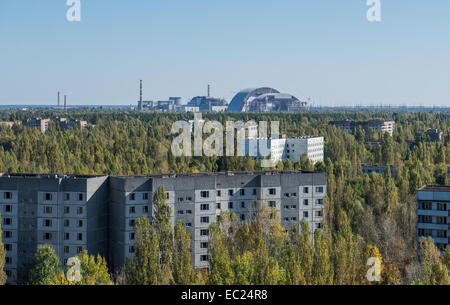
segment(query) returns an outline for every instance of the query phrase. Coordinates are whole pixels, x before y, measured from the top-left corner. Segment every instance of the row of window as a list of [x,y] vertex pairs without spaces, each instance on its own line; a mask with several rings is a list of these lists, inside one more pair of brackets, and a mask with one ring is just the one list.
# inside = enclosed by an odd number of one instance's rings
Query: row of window
[[[418,229],[418,236],[421,237],[433,237],[433,230],[429,229]],[[434,237],[441,238],[447,238],[447,230],[436,230],[436,236]]]
[[[432,224],[433,222],[433,216],[427,215],[419,215],[418,218],[418,223],[427,223]],[[447,217],[441,217],[437,216],[436,219],[436,224],[447,224]]]
[[[52,219],[44,219],[43,222],[43,226],[46,227],[52,227],[53,221]],[[69,219],[65,219],[64,222],[64,227],[69,227],[70,225],[70,221]],[[78,228],[79,227],[83,227],[83,220],[76,220]]]
[[[10,200],[14,197],[13,196],[12,192],[4,192],[3,194],[3,198],[6,200]],[[47,201],[51,201],[53,198],[53,194],[51,193],[45,193],[44,196],[44,200]],[[78,193],[77,195],[78,201],[83,201],[84,199],[84,194],[82,193]],[[71,194],[69,193],[65,193],[64,198],[65,201],[69,201],[71,198]]]
[[[419,209],[424,210],[432,210],[432,202],[430,201],[420,201],[419,204]],[[437,203],[437,207],[436,205],[438,211],[447,211],[447,204],[445,203]]]

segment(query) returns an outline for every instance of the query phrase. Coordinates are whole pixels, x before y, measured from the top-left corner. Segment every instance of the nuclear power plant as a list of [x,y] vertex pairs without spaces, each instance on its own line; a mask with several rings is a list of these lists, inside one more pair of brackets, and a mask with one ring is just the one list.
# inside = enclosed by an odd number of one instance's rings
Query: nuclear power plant
[[170,97],[168,100],[156,101],[151,100],[143,101],[143,82],[141,79],[140,84],[140,96],[137,109],[140,111],[157,111],[170,112],[174,111],[191,112],[221,112],[225,111],[236,112],[296,112],[305,111],[308,106],[308,102],[299,100],[298,98],[290,94],[284,93],[269,87],[265,87],[245,89],[238,92],[229,103],[224,99],[211,96],[211,85],[207,85],[207,96],[194,96],[186,105],[182,105],[182,97]]

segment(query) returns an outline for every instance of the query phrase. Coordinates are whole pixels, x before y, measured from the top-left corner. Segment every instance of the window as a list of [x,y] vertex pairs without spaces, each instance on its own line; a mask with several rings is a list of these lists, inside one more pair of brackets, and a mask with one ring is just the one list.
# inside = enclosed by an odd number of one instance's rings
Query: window
[[70,225],[70,220],[66,219],[64,222],[64,226],[67,227],[71,226]]
[[12,258],[10,257],[6,257],[5,259],[5,263],[8,264],[12,264]]
[[322,217],[323,215],[322,211],[316,211],[316,217]]
[[83,247],[79,246],[78,248],[77,246],[77,253],[79,254],[83,252]]
[[419,203],[419,209],[426,210],[432,210],[432,202],[424,201],[423,201]]
[[217,192],[217,197],[221,197],[221,192],[219,189]]
[[303,193],[308,194],[309,192],[309,187],[304,187],[303,192]]
[[78,222],[78,227],[83,227],[83,222],[84,221],[80,220]]
[[245,190],[244,189],[240,189],[240,196],[245,196]]
[[51,240],[52,238],[52,234],[50,233],[44,233],[44,239],[47,240]]
[[130,240],[134,240],[135,238],[135,233],[133,232],[129,234],[129,238]]
[[10,244],[4,244],[5,250],[8,251],[12,251],[12,245]]
[[418,222],[421,223],[432,223],[432,216],[424,215],[419,215]]
[[447,231],[443,230],[438,230],[436,231],[437,235],[437,238],[447,238]]
[[143,212],[146,213],[148,213],[149,209],[148,206],[144,206],[143,208]]
[[129,209],[129,213],[132,214],[136,213],[135,212],[135,207],[133,206],[132,205]]
[[130,199],[131,201],[135,201],[135,196],[136,198],[135,193],[131,193],[130,195]]
[[272,195],[276,195],[276,189],[275,188],[271,188],[270,190],[269,188],[269,194]]
[[292,210],[293,209],[297,209],[297,205],[291,205]]
[[83,198],[83,194],[81,193],[78,194],[78,199],[79,201],[83,201],[84,199]]
[[316,199],[316,204],[319,205],[323,205],[323,199]]
[[245,208],[246,207],[245,202],[241,202],[241,208]]
[[233,202],[229,202],[228,207],[229,209],[233,209]]
[[245,214],[241,214],[241,217],[240,217],[242,221],[245,221],[246,219],[246,215]]
[[209,210],[209,204],[201,204],[201,211],[205,211]]
[[78,233],[77,238],[78,241],[82,241],[83,239],[83,234],[82,233]]
[[8,213],[11,212],[12,212],[12,206],[10,205],[5,205],[4,208],[4,212]]
[[208,247],[208,242],[203,242],[200,244],[200,248],[203,249],[207,249]]
[[437,224],[447,224],[447,217],[436,217],[436,220]]
[[289,198],[290,196],[290,194],[289,193],[285,193],[284,196]]
[[303,217],[305,218],[309,218],[309,213],[310,212],[306,211],[304,212],[303,213]]
[[316,187],[316,192],[319,193],[323,193],[324,191],[324,189],[321,185],[320,187]]
[[234,195],[234,191],[230,189],[229,191],[228,189],[228,192],[229,196],[233,196]]
[[149,194],[147,193],[143,193],[143,200],[148,200],[149,198]]
[[184,214],[184,210],[179,210],[178,213],[179,215],[183,215]]
[[129,221],[129,225],[130,227],[134,227],[135,225],[135,220],[133,219]]
[[64,238],[64,240],[70,240],[70,233],[65,233]]
[[83,207],[78,207],[77,212],[79,215],[83,214]]
[[208,236],[209,234],[209,230],[207,229],[203,229],[201,230],[200,231],[200,236]]
[[290,209],[290,206],[289,205],[285,205],[284,208],[286,209]]
[[323,227],[322,223],[316,223],[316,228],[318,229],[322,229]]
[[310,205],[309,204],[309,200],[308,199],[304,199],[303,204],[306,206]]
[[11,198],[12,200],[12,192],[4,192],[4,199],[10,200]]
[[297,221],[297,218],[296,217],[292,217],[291,220],[292,221]]
[[67,193],[65,195],[65,201],[69,201],[70,199],[70,195],[71,194]]
[[297,197],[297,193],[292,193],[291,196],[293,197]]
[[203,198],[209,198],[209,191],[201,191],[200,195],[202,199]]
[[188,228],[192,227],[192,223],[187,223],[184,225]]
[[45,193],[45,200],[47,201],[51,201],[52,199],[52,194],[50,193]]
[[134,253],[135,251],[135,247],[134,246],[130,246],[129,249],[129,253]]
[[3,223],[5,225],[12,225],[12,219],[10,218],[4,218]]
[[168,200],[170,197],[170,195],[167,191],[166,193],[166,199]]
[[70,212],[70,207],[65,207],[64,209],[64,213],[67,214],[71,213]]
[[44,214],[51,214],[52,212],[52,207],[46,206],[48,207],[44,207]]
[[276,202],[274,201],[269,201],[269,205],[268,203],[269,207],[274,208],[276,208]]
[[221,209],[221,203],[220,202],[216,204],[217,208],[217,209]]
[[437,208],[437,210],[442,211],[446,211],[447,209],[447,204],[445,203],[438,203]]
[[4,233],[4,237],[7,238],[12,238],[12,232],[10,231],[5,231]]
[[186,210],[186,214],[192,214],[192,210]]
[[179,199],[178,197],[178,202],[180,202],[180,203],[184,201],[184,198],[180,197]]
[[200,261],[204,262],[208,262],[208,255],[201,255],[200,257]]
[[70,247],[69,246],[65,246],[64,248],[64,252],[67,253],[71,252],[70,251]]
[[203,216],[205,217],[201,217],[200,220],[201,223],[209,223],[209,217],[207,216]]
[[52,225],[52,221],[49,219],[45,219],[44,222],[44,226],[47,227],[51,227]]

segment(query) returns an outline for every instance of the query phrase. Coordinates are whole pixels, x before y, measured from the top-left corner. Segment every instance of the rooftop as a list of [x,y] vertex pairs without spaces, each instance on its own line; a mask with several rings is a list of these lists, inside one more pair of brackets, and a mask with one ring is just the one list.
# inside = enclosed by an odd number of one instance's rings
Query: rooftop
[[450,192],[450,185],[444,185],[446,186],[438,185],[427,185],[429,186],[425,186],[419,189],[418,191],[427,191],[444,192]]

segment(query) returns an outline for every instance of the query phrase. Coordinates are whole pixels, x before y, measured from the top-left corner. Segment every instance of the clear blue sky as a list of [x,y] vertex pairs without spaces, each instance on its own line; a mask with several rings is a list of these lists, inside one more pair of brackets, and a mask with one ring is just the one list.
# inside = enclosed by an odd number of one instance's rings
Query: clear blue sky
[[430,105],[450,105],[450,0],[382,0],[382,23],[369,23],[366,19],[366,0],[105,0],[81,0],[82,22],[69,23],[66,19],[66,0],[0,0],[0,104],[55,104],[58,89],[70,96],[70,103],[80,105],[99,104],[122,105],[135,104],[139,95],[139,79],[144,79],[144,99],[166,99],[170,96],[182,96],[184,102],[196,95],[205,95],[208,82],[212,85],[212,95],[230,100],[239,89],[257,86],[269,86],[302,98],[311,97],[314,102],[321,105],[386,104]]

